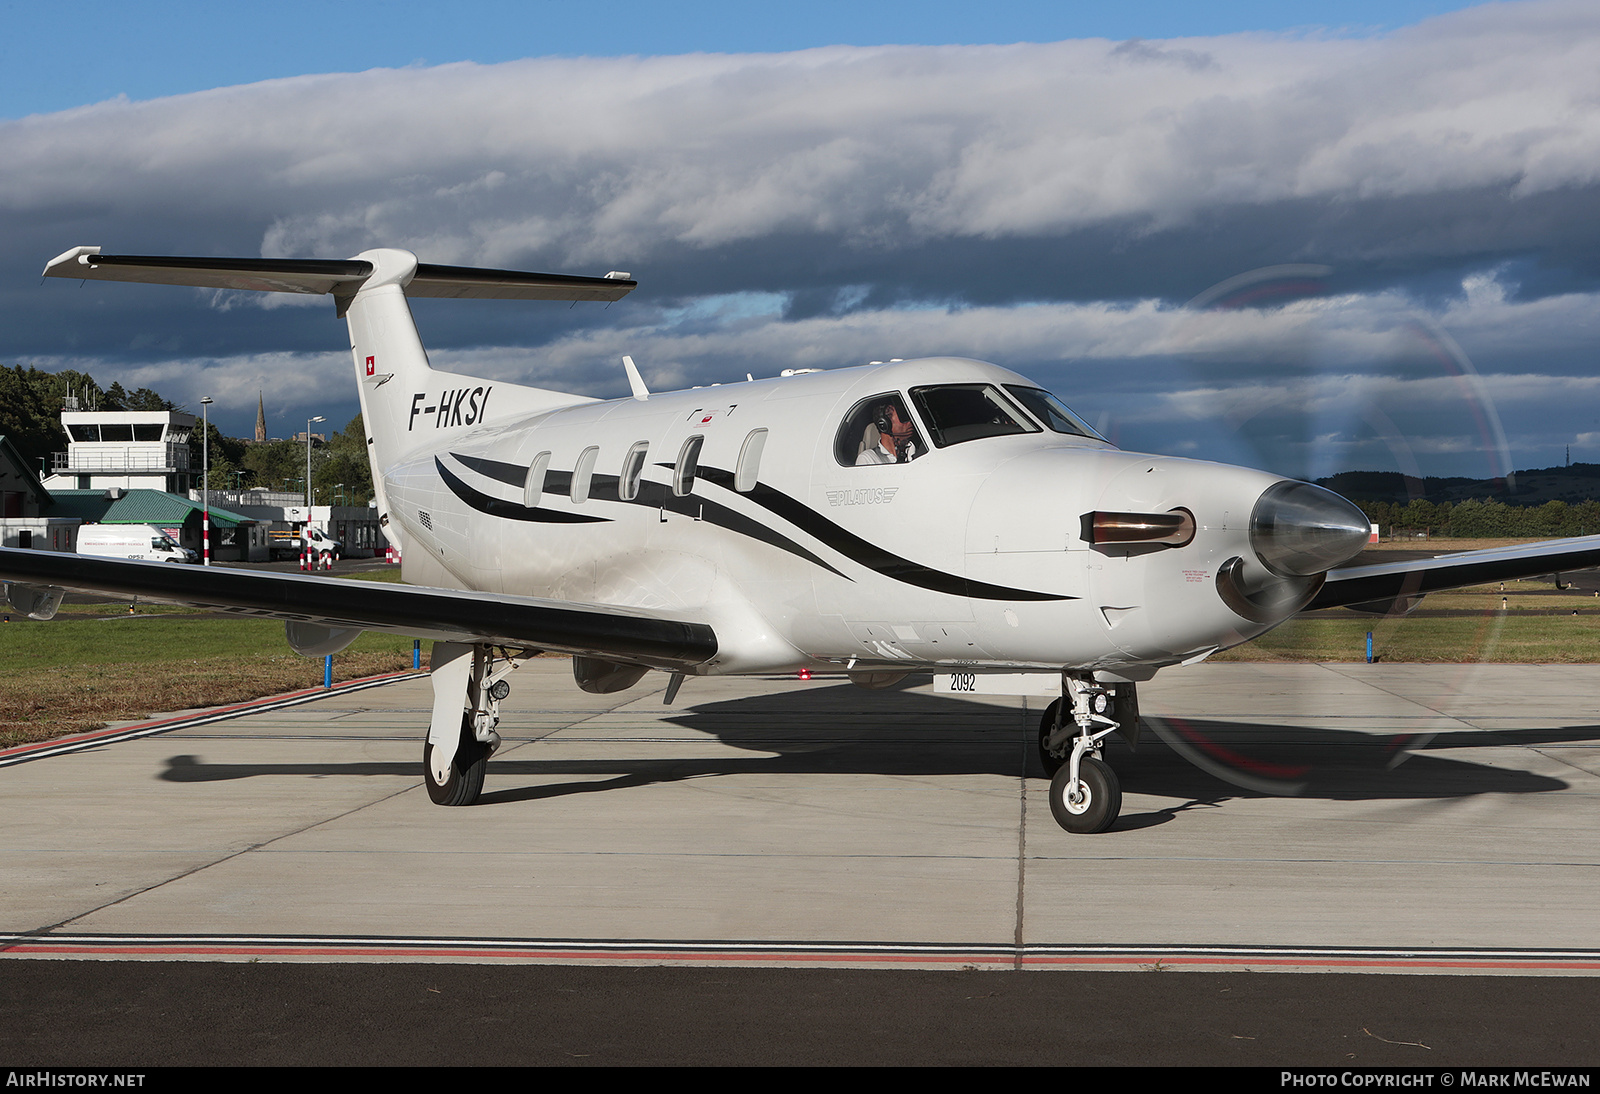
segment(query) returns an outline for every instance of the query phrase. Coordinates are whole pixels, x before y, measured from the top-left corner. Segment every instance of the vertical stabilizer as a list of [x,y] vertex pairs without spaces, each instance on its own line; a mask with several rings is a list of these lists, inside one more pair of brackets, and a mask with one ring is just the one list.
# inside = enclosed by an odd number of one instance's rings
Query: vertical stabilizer
[[346,312],[372,479],[384,534],[405,553],[398,522],[389,519],[390,508],[385,494],[384,473],[403,451],[407,421],[403,420],[410,393],[426,390],[431,369],[403,291],[418,268],[415,254],[402,250],[382,249],[362,253],[358,258],[372,263],[374,270],[347,306]]
[[615,301],[630,293],[638,284],[626,273],[614,272],[602,277],[537,273],[418,263],[415,254],[399,249],[372,249],[353,259],[228,258],[105,254],[100,246],[77,246],[53,258],[42,271],[45,277],[197,286],[205,288],[334,296],[338,313],[347,319],[374,484],[385,529],[399,543],[397,527],[389,520],[383,473],[407,453],[448,443],[460,432],[593,400],[587,397],[431,370],[407,302],[406,295],[465,299]]

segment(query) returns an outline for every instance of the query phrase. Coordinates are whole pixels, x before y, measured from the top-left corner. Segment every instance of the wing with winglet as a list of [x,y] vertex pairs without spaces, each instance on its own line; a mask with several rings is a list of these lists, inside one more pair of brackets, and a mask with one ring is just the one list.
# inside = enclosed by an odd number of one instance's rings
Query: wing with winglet
[[1582,537],[1456,553],[1432,558],[1343,568],[1330,571],[1321,589],[1307,607],[1307,611],[1340,606],[1368,605],[1411,599],[1437,591],[1600,566],[1600,536]]
[[85,557],[69,553],[0,548],[0,578],[17,609],[47,618],[59,602],[59,590],[130,596],[245,615],[280,619],[337,631],[372,630],[448,642],[522,646],[597,657],[672,671],[690,671],[714,657],[719,647],[711,626],[643,611],[501,594],[492,594],[219,567],[189,567],[167,563]]

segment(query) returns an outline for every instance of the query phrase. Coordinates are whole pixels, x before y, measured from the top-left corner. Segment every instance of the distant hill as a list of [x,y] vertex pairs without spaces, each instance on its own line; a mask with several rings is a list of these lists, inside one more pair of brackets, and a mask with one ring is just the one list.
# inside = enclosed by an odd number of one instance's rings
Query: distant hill
[[1315,481],[1319,484],[1357,502],[1405,504],[1418,498],[1435,503],[1451,503],[1474,499],[1493,499],[1508,505],[1535,506],[1558,500],[1573,504],[1600,497],[1600,464],[1575,463],[1567,466],[1516,471],[1512,477],[1514,489],[1508,491],[1505,479],[1475,479],[1464,477],[1428,477],[1420,479],[1397,472],[1348,471]]

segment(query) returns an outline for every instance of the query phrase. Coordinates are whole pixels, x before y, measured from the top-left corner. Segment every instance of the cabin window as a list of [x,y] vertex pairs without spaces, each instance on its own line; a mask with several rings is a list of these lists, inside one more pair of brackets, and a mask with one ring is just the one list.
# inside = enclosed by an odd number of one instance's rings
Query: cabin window
[[691,494],[698,469],[698,463],[704,437],[696,434],[685,441],[680,452],[674,471],[673,489],[676,496],[683,497]]
[[576,462],[571,482],[570,496],[573,503],[577,504],[586,501],[589,496],[593,470],[599,451],[598,446],[590,446],[582,451]]
[[163,424],[144,424],[134,423],[133,428],[133,440],[140,442],[157,442],[161,440],[164,428]]
[[741,449],[735,475],[735,488],[738,492],[749,493],[754,489],[758,482],[761,457],[767,439],[768,429],[757,429],[748,434]]
[[624,501],[632,501],[638,496],[639,486],[649,447],[648,442],[641,441],[634,444],[625,457],[621,476],[619,482],[619,497]]
[[531,462],[526,476],[524,488],[524,505],[529,508],[536,507],[544,491],[547,475],[552,453],[547,450],[537,454]]
[[101,440],[109,442],[132,442],[134,438],[132,425],[127,423],[102,423],[101,428]]
[[836,436],[835,453],[837,462],[845,466],[864,466],[910,462],[928,451],[902,397],[896,391],[872,396],[857,403],[846,416]]
[[67,426],[70,439],[76,442],[100,442],[99,428],[97,424],[84,424],[74,423]]
[[1048,391],[1021,385],[1005,385],[1006,389],[1036,418],[1054,432],[1098,439],[1104,439]]
[[1028,421],[999,389],[990,384],[972,383],[932,386],[911,389],[911,396],[928,427],[931,438],[936,446],[942,447],[988,437],[1040,432],[1039,427]]

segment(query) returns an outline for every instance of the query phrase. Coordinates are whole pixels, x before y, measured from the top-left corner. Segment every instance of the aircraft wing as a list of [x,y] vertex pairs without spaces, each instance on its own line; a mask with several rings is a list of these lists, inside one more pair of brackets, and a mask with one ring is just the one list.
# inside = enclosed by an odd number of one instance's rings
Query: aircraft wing
[[598,657],[673,671],[686,671],[713,658],[719,646],[710,625],[675,619],[649,612],[528,597],[329,578],[298,574],[90,557],[60,552],[0,548],[0,581],[24,586],[7,592],[20,611],[44,604],[43,618],[54,612],[47,589],[130,596],[327,628],[372,630],[440,641],[520,646]]
[[1341,568],[1329,572],[1320,591],[1304,610],[1370,604],[1417,597],[1437,591],[1600,566],[1600,535],[1441,555],[1432,558]]

